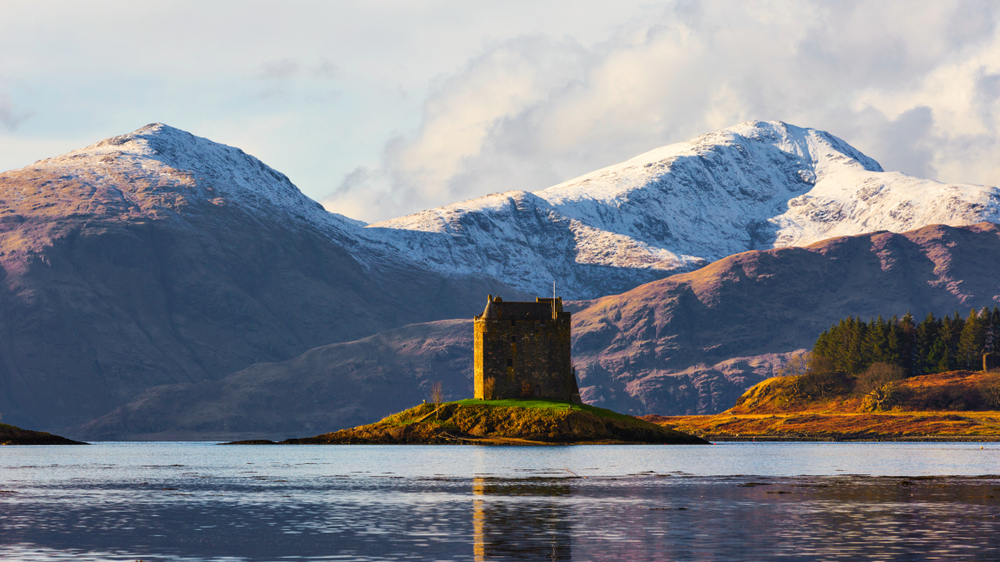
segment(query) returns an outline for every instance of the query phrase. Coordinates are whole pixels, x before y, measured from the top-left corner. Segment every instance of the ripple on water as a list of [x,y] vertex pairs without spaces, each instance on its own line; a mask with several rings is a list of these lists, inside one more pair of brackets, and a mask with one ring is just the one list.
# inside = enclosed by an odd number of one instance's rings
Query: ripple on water
[[[760,447],[488,448],[213,447],[200,444],[143,444],[135,447],[99,445],[82,449],[104,449],[102,462],[87,454],[38,450],[36,459],[0,457],[5,479],[0,496],[0,559],[23,560],[358,560],[504,559],[781,560],[829,560],[1000,559],[996,544],[1000,478],[992,475],[1000,447],[963,444],[879,448],[798,444]],[[778,466],[757,471],[768,460]],[[59,454],[58,464],[45,456]]]

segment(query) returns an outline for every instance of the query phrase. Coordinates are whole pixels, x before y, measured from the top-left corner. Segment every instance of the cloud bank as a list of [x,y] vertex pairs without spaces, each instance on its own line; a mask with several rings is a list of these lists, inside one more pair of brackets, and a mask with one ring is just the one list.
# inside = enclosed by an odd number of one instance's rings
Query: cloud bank
[[328,209],[371,222],[490,193],[514,189],[537,190],[669,143],[682,141],[750,119],[775,120],[827,130],[880,161],[885,169],[947,181],[1000,185],[1000,5],[993,2],[909,1],[901,2],[676,2],[654,8],[618,27],[605,41],[585,46],[573,40],[535,33],[504,40],[484,48],[456,71],[435,80],[425,100],[419,128],[386,141],[379,165],[357,168],[323,201]]

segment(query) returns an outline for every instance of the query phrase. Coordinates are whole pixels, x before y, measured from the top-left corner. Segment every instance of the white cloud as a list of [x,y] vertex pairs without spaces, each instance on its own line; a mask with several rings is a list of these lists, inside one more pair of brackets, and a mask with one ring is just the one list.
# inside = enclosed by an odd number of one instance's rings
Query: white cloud
[[73,149],[158,120],[246,150],[288,175],[308,195],[319,198],[336,189],[326,204],[348,215],[372,221],[505,189],[539,189],[653,148],[750,119],[777,119],[832,131],[892,169],[952,181],[1000,184],[1000,42],[997,31],[1000,6],[995,0],[749,1],[694,0],[591,2],[509,0],[503,3],[417,2],[200,2],[195,0],[137,3],[124,0],[0,2],[0,94],[0,141],[16,150],[0,150],[0,171],[55,155],[44,147]]
[[572,40],[533,34],[495,43],[452,74],[434,83],[426,99],[420,129],[387,141],[379,169],[351,175],[325,202],[328,208],[366,220],[376,220],[506,189],[536,190],[659,146],[751,119],[776,119],[831,131],[880,161],[886,169],[952,181],[999,184],[1000,143],[1000,35],[997,28],[1000,5],[989,2],[757,2],[676,2],[619,26],[607,41],[584,46]]

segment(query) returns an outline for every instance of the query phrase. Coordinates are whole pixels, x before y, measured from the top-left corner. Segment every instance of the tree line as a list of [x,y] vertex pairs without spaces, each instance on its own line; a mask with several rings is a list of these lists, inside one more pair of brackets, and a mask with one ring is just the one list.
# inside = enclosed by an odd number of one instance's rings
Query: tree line
[[812,350],[812,362],[825,364],[826,368],[856,376],[877,363],[899,366],[907,377],[956,370],[982,370],[984,353],[997,353],[1000,348],[1000,309],[995,305],[991,312],[986,306],[981,310],[972,309],[964,319],[956,310],[953,316],[935,317],[932,312],[918,324],[909,312],[901,318],[894,316],[887,320],[880,316],[867,322],[853,316],[841,320],[819,336]]

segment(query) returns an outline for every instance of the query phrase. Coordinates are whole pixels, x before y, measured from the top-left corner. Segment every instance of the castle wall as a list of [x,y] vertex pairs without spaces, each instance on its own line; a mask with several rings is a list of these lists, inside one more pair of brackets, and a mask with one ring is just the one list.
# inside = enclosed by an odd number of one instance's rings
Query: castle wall
[[[549,308],[543,304],[540,310],[545,314],[518,314],[522,319],[512,318],[510,312],[518,309],[516,305],[537,303],[501,303],[512,307],[499,309],[496,317],[477,317],[474,324],[475,336],[475,397],[479,399],[495,399],[537,397],[564,400],[580,400],[571,360],[571,314],[560,310],[553,321]],[[485,380],[493,378],[493,395],[486,397]]]

